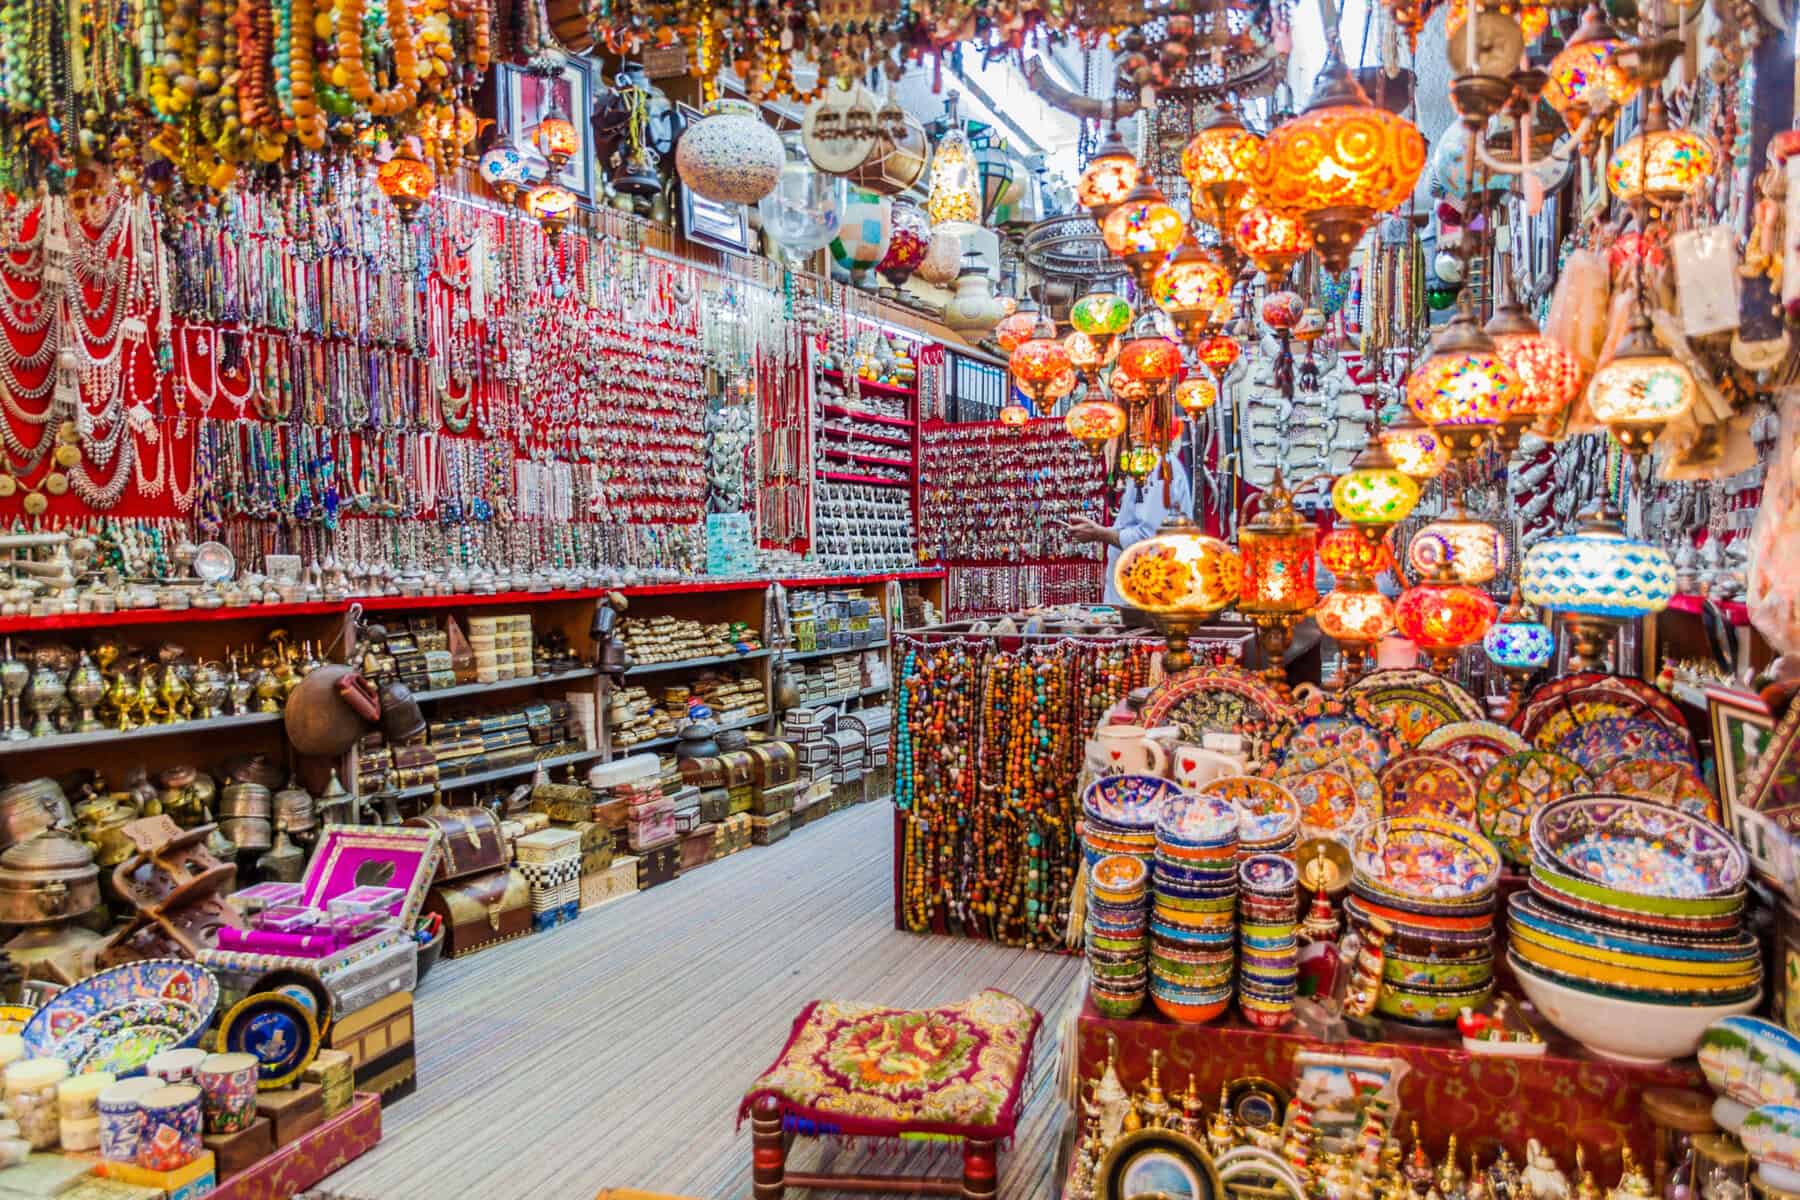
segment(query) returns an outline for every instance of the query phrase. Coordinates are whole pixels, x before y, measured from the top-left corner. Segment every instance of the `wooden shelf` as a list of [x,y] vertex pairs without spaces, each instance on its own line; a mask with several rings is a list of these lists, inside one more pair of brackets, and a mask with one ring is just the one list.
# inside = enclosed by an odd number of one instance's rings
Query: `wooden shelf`
[[541,767],[546,770],[604,756],[599,749],[566,753],[522,762],[514,765],[440,779],[436,783],[415,785],[395,790],[386,790],[362,797],[364,804],[391,796],[397,799],[407,799],[430,795],[435,791],[449,791],[471,787],[520,775],[535,773]]
[[820,472],[820,478],[833,482],[904,488],[911,488],[912,480],[896,480],[844,472],[828,472]]
[[850,391],[853,384],[864,393],[910,398],[917,396],[917,386],[909,387],[846,376],[843,372],[834,369],[820,368],[818,374],[824,378],[842,382],[846,391]]
[[917,422],[907,419],[887,416],[827,402],[821,405],[824,415],[846,417],[901,428],[913,428]]
[[885,649],[890,645],[890,641],[884,640],[859,646],[839,648],[820,649],[804,652],[790,653],[786,655],[788,661],[793,662],[845,654],[860,653],[867,650]]
[[768,657],[771,652],[766,648],[742,654],[704,657],[673,661],[641,664],[630,668],[625,672],[626,678],[650,674],[751,662]]
[[914,465],[913,460],[874,455],[842,450],[827,446],[821,451],[827,457],[852,461],[857,463],[899,467],[911,470]]
[[579,668],[564,672],[507,679],[490,682],[478,682],[437,689],[413,692],[414,698],[421,701],[446,699],[455,697],[575,681],[594,678],[599,672],[594,668]]
[[263,713],[259,712],[146,726],[126,731],[110,730],[61,734],[15,741],[0,741],[0,757],[13,754],[41,752],[71,747],[99,747],[166,736],[203,733],[243,728],[256,728],[283,722],[283,712]]
[[[615,752],[621,756],[631,755],[664,746],[673,745],[680,740],[680,734],[677,733],[634,743],[628,746],[614,746]],[[718,732],[748,728],[766,723],[772,718],[773,712],[767,712],[754,716],[737,718],[715,723]]]

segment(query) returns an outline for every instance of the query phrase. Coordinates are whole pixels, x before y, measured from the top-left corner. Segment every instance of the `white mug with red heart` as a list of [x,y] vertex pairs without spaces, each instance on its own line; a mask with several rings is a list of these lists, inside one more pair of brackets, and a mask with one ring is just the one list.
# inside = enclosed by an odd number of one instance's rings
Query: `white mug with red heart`
[[1140,774],[1164,775],[1168,768],[1169,756],[1165,747],[1151,736],[1154,731],[1135,725],[1103,725],[1086,744],[1086,755],[1089,765],[1097,775]]
[[1171,756],[1172,777],[1186,790],[1194,790],[1216,778],[1245,773],[1247,760],[1241,755],[1235,755],[1189,743],[1182,743],[1174,747]]

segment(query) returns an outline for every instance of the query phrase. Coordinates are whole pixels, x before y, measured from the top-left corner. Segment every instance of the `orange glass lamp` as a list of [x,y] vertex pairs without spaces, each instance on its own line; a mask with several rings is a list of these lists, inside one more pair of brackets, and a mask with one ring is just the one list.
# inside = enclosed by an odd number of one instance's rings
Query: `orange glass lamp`
[[1321,632],[1338,644],[1344,655],[1345,665],[1339,683],[1352,682],[1362,674],[1369,647],[1378,641],[1395,626],[1395,605],[1380,593],[1371,589],[1356,589],[1340,587],[1322,598],[1312,615]]
[[1256,206],[1243,213],[1238,219],[1232,234],[1235,245],[1263,274],[1270,287],[1278,287],[1291,268],[1311,247],[1311,236],[1305,224],[1295,216],[1264,206]]
[[1119,352],[1115,374],[1122,373],[1129,378],[1151,384],[1161,384],[1177,377],[1181,370],[1181,350],[1178,344],[1156,332],[1153,325],[1145,320],[1134,331],[1134,335],[1123,344]]
[[1164,670],[1173,674],[1194,665],[1187,640],[1200,624],[1237,600],[1241,583],[1241,565],[1238,553],[1226,542],[1206,535],[1190,519],[1176,515],[1165,521],[1155,534],[1123,550],[1113,568],[1114,587],[1127,604],[1148,613],[1163,631],[1168,642],[1163,658]]
[[1034,336],[1014,349],[1009,357],[1009,364],[1015,384],[1028,398],[1041,405],[1049,398],[1064,372],[1072,373],[1073,369],[1063,345],[1055,336],[1055,327],[1047,318],[1040,315]]
[[1012,313],[1002,318],[994,327],[993,334],[1000,347],[1009,354],[1035,334],[1040,312],[1036,301],[1026,300]]
[[1031,415],[1029,408],[1020,404],[1009,404],[1002,407],[998,415],[999,423],[1005,427],[1015,429],[1022,428],[1029,422]]
[[1133,406],[1145,404],[1162,396],[1164,392],[1162,381],[1142,379],[1125,372],[1116,364],[1108,374],[1108,386],[1114,400],[1122,404]]
[[1450,458],[1448,449],[1440,436],[1408,408],[1403,410],[1398,419],[1378,431],[1378,438],[1395,462],[1397,469],[1421,482],[1434,478],[1442,472]]
[[1109,125],[1105,138],[1084,169],[1077,186],[1077,198],[1080,204],[1098,217],[1122,202],[1139,182],[1141,169],[1137,161],[1119,137],[1116,125]]
[[1510,300],[1500,306],[1484,328],[1500,356],[1520,383],[1520,391],[1494,435],[1502,451],[1509,454],[1517,448],[1525,430],[1534,424],[1551,422],[1577,397],[1585,381],[1585,373],[1578,358],[1557,341],[1543,334],[1521,305]]
[[1109,356],[1116,357],[1116,340],[1112,338],[1102,340],[1079,330],[1074,330],[1063,337],[1063,345],[1071,364],[1076,370],[1086,373],[1091,373],[1107,363]]
[[1217,383],[1203,369],[1191,371],[1175,388],[1175,403],[1190,418],[1214,406],[1218,400],[1219,390]]
[[1442,673],[1450,670],[1461,650],[1480,641],[1497,617],[1497,608],[1493,600],[1478,588],[1457,582],[1448,576],[1446,567],[1441,569],[1437,578],[1416,584],[1403,592],[1395,608],[1395,623],[1400,632],[1429,656],[1435,669]]
[[1360,531],[1372,542],[1379,542],[1392,527],[1410,514],[1419,501],[1419,485],[1414,478],[1399,470],[1393,459],[1377,440],[1372,436],[1352,462],[1351,469],[1335,481],[1332,488],[1333,507],[1341,518]]
[[1606,425],[1613,437],[1633,457],[1646,453],[1668,423],[1691,408],[1697,386],[1688,368],[1662,348],[1653,333],[1648,318],[1640,308],[1610,360],[1597,369],[1588,395],[1593,418]]
[[1571,130],[1576,128],[1587,113],[1622,102],[1632,95],[1633,87],[1626,74],[1612,63],[1613,55],[1625,42],[1606,20],[1597,4],[1587,9],[1577,30],[1548,65],[1549,81],[1543,93],[1543,100],[1560,114]]
[[1234,217],[1252,201],[1251,172],[1262,143],[1259,136],[1247,128],[1234,110],[1222,100],[1206,123],[1194,136],[1183,151],[1181,169],[1189,185],[1190,203],[1195,218],[1212,226],[1227,237]]
[[577,201],[573,192],[553,182],[547,182],[535,186],[528,191],[521,202],[524,211],[539,223],[548,239],[556,242],[575,212]]
[[1098,397],[1096,391],[1089,391],[1089,398],[1073,405],[1065,416],[1064,424],[1068,433],[1094,454],[1103,453],[1106,444],[1124,433],[1127,426],[1127,414],[1116,403]]
[[1500,355],[1492,339],[1477,326],[1466,304],[1434,338],[1429,354],[1407,380],[1407,400],[1414,412],[1443,438],[1453,458],[1461,461],[1473,458],[1486,445],[1521,394],[1520,383]]
[[1660,87],[1652,87],[1649,94],[1643,129],[1615,152],[1606,167],[1606,182],[1613,195],[1629,204],[1642,200],[1659,206],[1680,203],[1704,186],[1713,174],[1717,156],[1711,138],[1693,131],[1668,128],[1667,114]]
[[1228,304],[1233,280],[1231,272],[1210,257],[1192,239],[1187,239],[1157,267],[1151,277],[1150,294],[1154,304],[1179,322],[1210,323],[1222,304]]
[[1267,666],[1265,673],[1272,679],[1285,679],[1283,658],[1292,641],[1292,628],[1318,603],[1315,579],[1317,536],[1316,528],[1293,508],[1292,496],[1278,470],[1269,488],[1252,499],[1258,506],[1257,516],[1240,527],[1238,539],[1243,572],[1237,607],[1256,627]]
[[1241,355],[1242,349],[1237,340],[1225,334],[1213,334],[1201,338],[1195,347],[1196,357],[1222,380]]
[[[1512,6],[1510,13],[1517,20],[1522,36],[1527,44],[1535,42],[1549,26],[1549,12],[1547,8],[1533,4]],[[1468,10],[1467,0],[1451,0],[1446,21],[1446,37],[1455,36],[1461,32]]]
[[573,157],[579,148],[579,136],[576,127],[560,109],[553,108],[540,122],[532,135],[533,143],[549,164],[552,175],[560,171]]
[[1144,177],[1122,201],[1107,214],[1100,224],[1103,239],[1109,250],[1127,263],[1142,281],[1179,245],[1186,231],[1182,216],[1148,178]]
[[388,161],[381,164],[376,175],[377,186],[396,208],[403,221],[410,222],[429,199],[435,187],[436,177],[431,167],[420,158],[410,145],[403,145]]
[[1327,533],[1319,542],[1318,559],[1335,578],[1337,587],[1346,590],[1367,590],[1376,575],[1393,567],[1392,555],[1386,539],[1370,540],[1360,529],[1340,528]]
[[1507,561],[1506,541],[1492,524],[1469,516],[1458,507],[1448,514],[1429,522],[1413,535],[1407,546],[1407,561],[1417,578],[1434,578],[1445,572],[1455,582],[1476,586],[1488,583],[1505,569]]
[[1425,139],[1411,122],[1374,105],[1345,65],[1339,40],[1333,35],[1312,96],[1303,112],[1273,129],[1263,143],[1251,176],[1260,203],[1304,218],[1315,249],[1329,270],[1342,273],[1375,214],[1407,201],[1428,160]]

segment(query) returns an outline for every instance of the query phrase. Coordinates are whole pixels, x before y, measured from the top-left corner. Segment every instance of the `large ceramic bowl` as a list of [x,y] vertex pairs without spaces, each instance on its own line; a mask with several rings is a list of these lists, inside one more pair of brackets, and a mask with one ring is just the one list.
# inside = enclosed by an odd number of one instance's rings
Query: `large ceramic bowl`
[[1419,817],[1375,821],[1355,836],[1350,846],[1355,879],[1369,890],[1401,902],[1416,901],[1442,905],[1479,905],[1489,901],[1501,867],[1499,852],[1490,841],[1472,829],[1445,820]]
[[1559,1031],[1597,1054],[1628,1063],[1654,1064],[1694,1054],[1707,1028],[1719,1018],[1754,1011],[1762,997],[1760,989],[1748,997],[1731,1003],[1711,1005],[1661,1004],[1586,991],[1539,974],[1513,954],[1510,960],[1517,983],[1539,1013]]
[[1664,805],[1617,795],[1583,795],[1552,802],[1534,814],[1531,829],[1533,858],[1560,873],[1624,897],[1627,904],[1664,912],[1667,902],[1692,902],[1732,895],[1744,885],[1748,864],[1744,850],[1726,830],[1708,821]]
[[1510,927],[1509,943],[1514,953],[1534,964],[1602,986],[1619,989],[1650,989],[1678,993],[1734,992],[1759,983],[1762,963],[1757,955],[1734,962],[1678,962],[1587,947],[1556,936],[1540,933],[1515,920]]
[[1166,803],[1183,792],[1177,784],[1157,776],[1134,774],[1123,774],[1094,780],[1083,793],[1083,813],[1107,826],[1131,830],[1149,831],[1154,829]]
[[1287,788],[1275,781],[1247,775],[1232,775],[1213,779],[1197,789],[1200,794],[1221,797],[1232,803],[1238,815],[1238,836],[1242,842],[1260,845],[1278,842],[1298,832],[1300,820],[1300,803]]
[[1528,884],[1530,891],[1554,908],[1582,918],[1642,934],[1693,936],[1729,936],[1741,929],[1744,894],[1726,898],[1683,903],[1706,910],[1698,913],[1685,912],[1666,914],[1650,913],[1591,900],[1571,889],[1586,887],[1581,882],[1550,874],[1541,864],[1534,864]]
[[211,1022],[219,1002],[219,984],[210,970],[190,961],[153,958],[105,970],[58,993],[43,1005],[21,1032],[27,1056],[61,1058],[74,1074],[102,1070],[121,1077],[139,1073],[151,1056],[163,1050],[195,1046]]
[[1198,847],[1234,847],[1238,840],[1238,814],[1231,801],[1220,796],[1191,792],[1181,792],[1166,802],[1156,828],[1159,845]]
[[1572,912],[1564,912],[1527,890],[1508,897],[1509,920],[1539,935],[1554,937],[1608,956],[1613,954],[1657,960],[1659,965],[1734,963],[1757,957],[1760,949],[1757,939],[1739,930],[1702,936],[1632,931]]

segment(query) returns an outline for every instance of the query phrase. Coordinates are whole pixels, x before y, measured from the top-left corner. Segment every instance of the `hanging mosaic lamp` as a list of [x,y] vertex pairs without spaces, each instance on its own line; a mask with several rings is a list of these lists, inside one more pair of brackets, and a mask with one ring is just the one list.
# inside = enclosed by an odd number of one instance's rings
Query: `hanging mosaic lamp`
[[1195,347],[1196,357],[1222,380],[1241,355],[1242,351],[1240,344],[1235,338],[1224,334],[1213,334],[1201,338]]
[[1002,407],[998,415],[999,424],[1008,428],[1021,428],[1029,422],[1031,415],[1029,408],[1019,404],[1009,404]]
[[1334,35],[1307,107],[1301,114],[1275,127],[1264,141],[1251,176],[1260,203],[1300,216],[1308,227],[1314,247],[1329,271],[1342,272],[1375,214],[1407,201],[1427,162],[1426,142],[1416,127],[1402,117],[1375,106],[1345,66],[1339,41]]
[[1323,634],[1338,644],[1345,656],[1344,681],[1353,681],[1361,675],[1368,649],[1395,627],[1395,605],[1379,592],[1367,589],[1337,588],[1323,597],[1312,614],[1315,623]]
[[1480,641],[1497,616],[1497,606],[1483,591],[1440,574],[1437,578],[1416,584],[1403,592],[1395,607],[1395,623],[1400,633],[1426,653],[1439,673],[1448,673],[1461,650]]
[[1087,292],[1073,304],[1070,310],[1070,324],[1075,330],[1097,338],[1117,336],[1130,327],[1134,314],[1130,302],[1108,288]]
[[532,133],[532,143],[549,164],[552,174],[558,173],[574,156],[581,146],[577,128],[559,107],[553,105]]
[[1175,392],[1175,404],[1190,418],[1215,406],[1219,396],[1219,386],[1204,369],[1191,371],[1177,386]]
[[379,166],[376,177],[377,186],[395,207],[403,221],[410,222],[429,199],[436,186],[436,177],[430,166],[422,160],[413,148],[409,139],[407,144],[403,144],[390,159]]
[[1508,544],[1493,524],[1469,516],[1457,506],[1444,516],[1434,519],[1418,530],[1408,542],[1406,559],[1416,576],[1429,579],[1446,570],[1453,581],[1470,585],[1482,585],[1492,580],[1506,568]]
[[576,210],[577,200],[573,192],[553,182],[545,182],[532,187],[521,202],[525,212],[539,223],[545,234],[553,243],[557,241]]
[[1064,419],[1065,430],[1094,454],[1102,453],[1106,444],[1124,433],[1127,425],[1127,415],[1118,405],[1099,397],[1097,391],[1090,391],[1089,398],[1072,405]]
[[1182,153],[1181,170],[1189,185],[1190,204],[1195,218],[1216,228],[1222,236],[1228,237],[1236,215],[1252,201],[1251,174],[1262,139],[1247,127],[1233,109],[1222,99],[1205,125],[1194,135]]
[[1074,373],[1066,352],[1055,334],[1055,326],[1041,313],[1033,336],[1012,350],[1009,363],[1016,384],[1027,397],[1041,406],[1046,402],[1064,372]]
[[1079,203],[1099,217],[1123,201],[1138,184],[1141,172],[1138,162],[1119,137],[1116,124],[1108,126],[1106,136],[1084,169],[1075,193]]
[[1258,494],[1256,517],[1239,528],[1238,535],[1242,572],[1237,609],[1255,624],[1270,678],[1284,678],[1283,658],[1291,643],[1293,627],[1313,608],[1319,599],[1315,581],[1317,534],[1315,527],[1293,507],[1292,497],[1278,469],[1268,489]]
[[1233,280],[1231,272],[1217,262],[1190,239],[1184,239],[1175,251],[1156,267],[1151,278],[1150,293],[1153,302],[1179,323],[1188,322],[1210,323],[1222,304],[1228,304]]
[[998,345],[1009,354],[1034,335],[1041,313],[1036,301],[1028,298],[1020,303],[1013,313],[1009,314],[996,324],[993,334]]
[[1599,667],[1614,629],[1623,623],[1662,611],[1674,594],[1676,580],[1672,560],[1660,548],[1625,535],[1618,511],[1601,504],[1584,512],[1577,533],[1541,540],[1525,554],[1518,580],[1524,600],[1540,608],[1562,613],[1573,640],[1570,664],[1575,671]]
[[1419,500],[1419,485],[1412,477],[1400,471],[1378,440],[1372,436],[1352,462],[1351,469],[1336,480],[1332,488],[1333,507],[1340,517],[1359,530],[1372,541],[1379,541],[1389,529],[1409,515]]
[[1376,575],[1392,567],[1392,556],[1385,538],[1371,539],[1358,528],[1341,528],[1332,530],[1319,540],[1318,559],[1333,576],[1338,587],[1348,590],[1367,589]]
[[880,193],[842,183],[841,218],[837,232],[828,247],[836,264],[852,274],[877,268],[886,255],[893,230],[893,200]]
[[1409,408],[1403,408],[1397,420],[1379,429],[1377,437],[1394,460],[1399,470],[1421,482],[1434,478],[1441,473],[1450,460],[1449,450],[1441,437]]
[[1454,459],[1472,459],[1486,445],[1521,393],[1519,381],[1502,359],[1492,339],[1480,329],[1466,305],[1434,337],[1429,353],[1407,380],[1407,401],[1415,413],[1441,435]]
[[1162,335],[1151,316],[1147,314],[1133,326],[1131,335],[1121,347],[1115,372],[1144,383],[1161,384],[1178,376],[1181,369],[1181,354],[1179,344]]
[[1185,233],[1185,223],[1178,212],[1148,178],[1143,177],[1138,184],[1100,223],[1103,239],[1109,250],[1128,264],[1141,278],[1147,276],[1181,241]]
[[1063,337],[1063,346],[1073,367],[1084,373],[1091,373],[1107,363],[1109,355],[1116,354],[1116,338],[1099,338],[1079,330],[1073,330]]
[[1496,433],[1496,440],[1507,454],[1516,449],[1526,427],[1555,419],[1579,394],[1586,377],[1579,359],[1559,342],[1543,334],[1521,305],[1510,300],[1499,306],[1484,328],[1502,359],[1520,383],[1520,390]]
[[934,235],[961,235],[973,233],[979,228],[982,208],[981,178],[973,146],[956,113],[955,95],[951,94],[947,107],[948,128],[938,142],[933,154],[930,170],[930,183],[925,207]]
[[478,165],[478,174],[505,204],[512,204],[521,191],[531,186],[533,179],[533,169],[530,160],[508,141],[503,140],[489,149],[482,155]]
[[1571,131],[1577,127],[1585,114],[1597,105],[1605,107],[1628,100],[1634,90],[1628,78],[1612,61],[1614,54],[1625,42],[1605,19],[1597,3],[1586,9],[1578,29],[1548,65],[1549,81],[1541,98],[1561,115]]
[[1491,664],[1498,668],[1509,682],[1509,711],[1501,715],[1509,719],[1516,711],[1523,698],[1525,684],[1531,675],[1549,665],[1554,657],[1556,646],[1553,630],[1537,618],[1536,609],[1524,603],[1519,589],[1515,588],[1509,604],[1483,637],[1483,650]]
[[1606,167],[1606,182],[1613,195],[1628,205],[1642,200],[1658,205],[1673,205],[1687,199],[1707,184],[1713,174],[1717,158],[1713,142],[1707,135],[1690,130],[1670,129],[1660,87],[1650,88],[1643,128],[1612,155]]
[[1604,425],[1625,450],[1634,456],[1646,453],[1668,423],[1688,411],[1698,388],[1688,367],[1662,348],[1654,335],[1648,316],[1639,308],[1610,360],[1596,370],[1587,398],[1592,416]]
[[758,107],[744,100],[716,99],[705,105],[703,118],[682,132],[676,146],[676,167],[681,180],[701,197],[723,204],[754,205],[776,186],[786,158],[780,136],[762,120]]
[[903,200],[893,202],[891,217],[892,224],[887,252],[877,267],[878,272],[895,288],[901,287],[925,260],[930,248],[931,236],[928,219],[913,203]]
[[1292,215],[1263,206],[1255,206],[1239,215],[1232,233],[1234,244],[1263,274],[1270,288],[1278,287],[1291,268],[1311,247],[1311,237],[1304,223]]
[[1168,647],[1163,656],[1164,670],[1174,674],[1193,665],[1193,656],[1187,647],[1188,638],[1200,624],[1237,600],[1241,583],[1241,566],[1238,552],[1227,543],[1204,534],[1190,519],[1177,515],[1166,520],[1155,534],[1123,550],[1113,567],[1113,585],[1126,604],[1150,614],[1167,636]]
[[1012,195],[1020,190],[1016,181],[1015,159],[1004,140],[996,142],[985,136],[975,151],[982,203],[978,221],[984,225],[993,221]]

